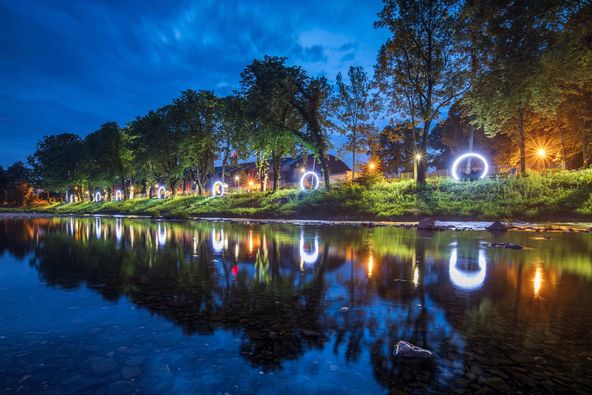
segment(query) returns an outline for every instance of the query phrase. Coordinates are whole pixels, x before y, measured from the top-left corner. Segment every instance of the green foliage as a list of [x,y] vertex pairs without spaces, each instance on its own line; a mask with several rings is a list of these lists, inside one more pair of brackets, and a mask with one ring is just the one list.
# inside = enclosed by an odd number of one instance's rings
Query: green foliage
[[103,213],[138,214],[181,218],[196,217],[249,217],[282,218],[395,220],[425,215],[454,218],[488,219],[523,219],[586,218],[592,215],[592,170],[580,171],[561,171],[542,174],[530,173],[524,177],[513,177],[506,179],[491,179],[469,182],[459,182],[446,178],[430,178],[419,194],[414,180],[375,180],[368,186],[347,183],[336,186],[330,190],[303,191],[292,189],[283,189],[276,192],[237,193],[218,198],[191,196],[176,197],[162,200],[142,198],[115,202],[60,204],[40,209],[48,212],[63,213]]

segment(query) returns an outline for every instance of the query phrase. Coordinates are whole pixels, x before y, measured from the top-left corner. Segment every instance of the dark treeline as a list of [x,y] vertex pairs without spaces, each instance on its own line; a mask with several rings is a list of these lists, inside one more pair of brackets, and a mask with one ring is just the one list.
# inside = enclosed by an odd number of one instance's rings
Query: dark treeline
[[17,205],[30,200],[31,186],[65,197],[69,190],[80,200],[91,199],[96,190],[111,198],[116,188],[122,190],[124,200],[138,193],[153,197],[155,183],[166,185],[173,195],[185,178],[195,183],[198,194],[206,194],[206,185],[213,177],[215,160],[224,168],[239,161],[254,157],[261,191],[270,183],[274,191],[279,187],[281,158],[305,152],[318,157],[326,189],[331,188],[326,154],[332,147],[330,136],[336,132],[347,137],[341,151],[353,154],[353,176],[366,168],[357,165],[356,155],[368,155],[383,173],[392,176],[411,170],[417,156],[417,183],[424,184],[428,168],[444,168],[457,153],[468,150],[486,153],[499,168],[515,168],[522,174],[529,168],[557,167],[565,169],[586,168],[591,165],[592,123],[592,4],[588,1],[487,0],[442,1],[385,0],[374,27],[388,30],[390,36],[380,49],[372,76],[360,66],[351,66],[346,76],[339,74],[333,87],[325,77],[311,77],[299,66],[289,66],[286,58],[266,56],[249,64],[240,75],[240,89],[225,98],[207,90],[186,90],[171,103],[139,117],[123,127],[110,121],[84,138],[69,133],[47,136],[40,141],[26,166],[18,163],[0,172],[1,201]]

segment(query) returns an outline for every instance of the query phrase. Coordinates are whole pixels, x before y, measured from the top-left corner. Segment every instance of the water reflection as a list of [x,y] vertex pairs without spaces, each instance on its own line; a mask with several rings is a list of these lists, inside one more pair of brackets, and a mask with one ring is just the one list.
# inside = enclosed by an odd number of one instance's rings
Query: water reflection
[[[105,300],[127,303],[179,328],[177,335],[158,320],[151,332],[136,347],[150,357],[157,334],[164,332],[175,341],[166,346],[185,372],[197,366],[190,353],[181,358],[186,342],[205,336],[216,336],[219,347],[229,351],[218,365],[233,375],[241,359],[254,369],[242,372],[250,380],[271,370],[284,383],[296,382],[295,372],[320,364],[308,373],[327,385],[335,380],[336,388],[358,388],[362,393],[385,389],[420,393],[457,390],[474,391],[480,390],[540,392],[581,388],[591,385],[589,357],[592,347],[587,341],[592,322],[590,281],[592,277],[592,241],[588,234],[557,235],[551,240],[532,240],[527,233],[511,233],[501,236],[479,233],[442,232],[418,235],[414,231],[392,228],[336,227],[307,227],[214,223],[177,223],[101,218],[0,220],[0,251],[30,264],[47,287],[80,291],[87,288]],[[0,342],[0,351],[23,377],[29,367],[44,362],[49,352],[37,346],[29,352],[25,342]],[[434,352],[435,358],[419,361],[397,359],[392,352],[397,340],[406,340]],[[19,307],[6,303],[0,313],[36,316],[40,314],[31,290],[23,291]],[[530,246],[528,250],[485,249],[487,241],[509,241]],[[14,321],[0,321],[0,332],[17,338],[27,332]],[[133,321],[126,310],[110,320]],[[198,373],[183,378],[195,384],[204,378]],[[195,354],[205,353],[203,344],[192,349]],[[532,366],[538,367],[530,376],[523,373]],[[0,372],[3,382],[11,385],[9,377]],[[107,353],[120,346],[104,345]],[[147,361],[142,369],[151,372]],[[144,392],[152,392],[147,383]]]

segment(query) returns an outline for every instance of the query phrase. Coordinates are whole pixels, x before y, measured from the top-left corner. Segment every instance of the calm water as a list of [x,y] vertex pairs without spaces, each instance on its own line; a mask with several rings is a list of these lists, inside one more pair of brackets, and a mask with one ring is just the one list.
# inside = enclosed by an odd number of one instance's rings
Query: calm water
[[[311,226],[165,222],[98,218],[14,219],[0,218],[0,392],[45,394],[194,393],[234,394],[331,393],[373,394],[399,390],[413,393],[474,391],[542,393],[592,392],[592,234],[546,234],[513,232],[497,236],[484,232],[443,232],[420,234],[413,230],[384,227]],[[392,355],[397,340],[405,340],[434,352],[433,359],[405,359]],[[528,249],[514,250],[487,247],[490,241],[520,243]]]

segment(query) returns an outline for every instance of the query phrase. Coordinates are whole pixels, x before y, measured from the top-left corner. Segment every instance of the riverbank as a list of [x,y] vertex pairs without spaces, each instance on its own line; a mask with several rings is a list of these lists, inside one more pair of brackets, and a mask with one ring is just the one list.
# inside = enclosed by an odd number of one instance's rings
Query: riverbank
[[538,221],[567,222],[592,220],[592,170],[572,172],[556,172],[545,174],[531,174],[526,177],[468,182],[457,182],[444,178],[430,179],[424,189],[418,194],[414,180],[381,181],[376,179],[366,184],[348,184],[336,186],[330,191],[321,190],[304,192],[293,189],[287,189],[276,192],[241,193],[229,194],[223,197],[178,196],[165,199],[136,198],[124,201],[65,203],[24,208],[0,209],[5,212],[33,212],[57,214],[106,214],[137,215],[181,219],[196,217],[241,218],[306,219],[337,221],[415,221],[419,218],[430,217],[446,220],[474,220],[478,221],[499,220],[508,222],[519,221]]

